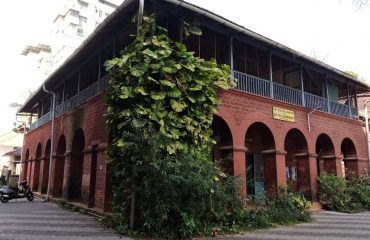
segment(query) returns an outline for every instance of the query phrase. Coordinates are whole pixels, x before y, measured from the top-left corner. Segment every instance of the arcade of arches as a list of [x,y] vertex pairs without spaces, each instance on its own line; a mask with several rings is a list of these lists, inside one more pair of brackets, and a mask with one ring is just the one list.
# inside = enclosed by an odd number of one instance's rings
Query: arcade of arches
[[[231,119],[220,114],[214,117],[213,130],[216,143],[213,148],[213,157],[215,161],[225,172],[240,177],[242,184],[242,195],[246,199],[248,195],[253,195],[258,198],[267,195],[271,197],[276,196],[279,186],[287,186],[289,190],[301,192],[312,200],[316,200],[317,183],[316,178],[319,173],[326,172],[344,176],[349,172],[360,173],[361,169],[354,139],[346,136],[339,140],[334,138],[330,133],[310,134],[305,129],[293,128],[276,128],[271,120],[264,121],[260,120],[252,121],[237,125]],[[31,144],[25,149],[22,175],[24,179],[28,179],[32,190],[42,194],[47,192],[48,186],[49,171],[51,172],[50,181],[50,195],[54,198],[61,198],[65,200],[83,203],[90,207],[95,207],[109,211],[111,198],[109,180],[107,176],[107,169],[103,144],[87,144],[86,131],[82,128],[78,128],[69,134],[61,133],[55,137],[52,165],[50,162],[50,154],[51,144],[50,139],[46,139],[42,142]]]
[[296,128],[289,129],[283,134],[279,131],[273,132],[271,127],[267,124],[258,121],[252,122],[242,130],[239,126],[232,130],[232,123],[228,124],[226,118],[217,115],[214,118],[213,126],[214,136],[216,143],[213,148],[213,153],[214,161],[229,174],[233,174],[240,177],[243,184],[242,188],[244,197],[252,195],[257,198],[264,197],[264,195],[271,197],[276,196],[278,190],[278,186],[286,186],[290,191],[303,193],[307,197],[313,200],[317,200],[317,182],[316,178],[319,174],[324,172],[344,176],[349,172],[353,172],[357,174],[362,170],[359,167],[355,144],[350,138],[346,137],[341,141],[341,145],[336,149],[340,149],[340,153],[335,152],[333,140],[328,134],[322,133],[312,139],[308,138],[306,132]]
[[[77,128],[70,137],[62,134],[55,138],[55,147],[53,157],[53,161],[50,165],[50,157],[51,141],[49,138],[44,146],[40,141],[35,149],[26,148],[22,171],[22,178],[28,180],[33,191],[43,194],[47,194],[49,179],[49,171],[51,172],[49,193],[52,198],[60,198],[68,201],[84,203],[89,207],[96,207],[109,212],[111,206],[109,202],[110,187],[107,178],[107,168],[105,164],[105,157],[104,148],[97,144],[90,147],[86,146],[86,136],[83,128]],[[102,176],[97,172],[102,172]]]

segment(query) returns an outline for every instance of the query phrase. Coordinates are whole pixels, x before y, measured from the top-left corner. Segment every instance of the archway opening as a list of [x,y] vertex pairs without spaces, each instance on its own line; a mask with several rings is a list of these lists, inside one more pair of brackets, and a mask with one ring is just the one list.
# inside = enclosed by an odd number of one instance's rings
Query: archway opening
[[287,181],[288,189],[293,192],[300,192],[304,194],[307,198],[311,199],[311,189],[310,176],[308,152],[308,146],[305,137],[301,131],[297,129],[291,129],[287,134],[284,143],[284,148],[286,152],[285,163],[286,161],[286,177]]
[[83,168],[84,156],[83,152],[85,145],[85,138],[84,133],[82,129],[79,129],[75,132],[74,137],[72,143],[71,162],[70,171],[69,186],[68,199],[71,200],[75,200],[80,201],[81,199],[82,175],[83,173]]
[[323,172],[330,173],[336,173],[336,168],[335,163],[336,159],[334,146],[332,141],[330,137],[323,133],[318,136],[315,146],[315,148],[317,156],[317,172],[320,176]]
[[64,178],[65,155],[66,149],[66,143],[65,136],[61,135],[58,140],[56,152],[57,155],[54,164],[53,174],[53,178],[52,191],[53,197],[61,197],[62,195],[63,186]]
[[248,129],[245,136],[245,145],[247,149],[246,155],[247,183],[247,191],[248,195],[256,197],[258,199],[263,199],[265,196],[265,192],[271,197],[277,194],[276,188],[277,184],[276,162],[275,145],[274,136],[269,128],[263,123],[258,122],[252,124]]
[[213,158],[216,164],[224,171],[230,175],[233,175],[234,171],[233,170],[233,153],[232,149],[233,145],[232,136],[230,129],[226,122],[220,117],[214,114],[214,116],[212,127],[213,131],[213,136],[216,142],[216,143],[213,147]]
[[354,144],[352,140],[348,138],[344,138],[341,145],[342,159],[342,168],[344,176],[348,176],[352,174],[357,175],[359,174],[359,170],[357,152]]

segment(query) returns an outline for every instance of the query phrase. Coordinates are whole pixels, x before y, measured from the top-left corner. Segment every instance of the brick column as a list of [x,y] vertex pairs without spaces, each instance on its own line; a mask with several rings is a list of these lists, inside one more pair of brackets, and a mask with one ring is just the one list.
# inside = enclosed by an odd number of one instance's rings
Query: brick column
[[81,195],[81,199],[82,203],[89,205],[90,194],[90,190],[91,180],[90,182],[91,174],[91,159],[92,161],[91,154],[91,147],[87,147],[83,152],[84,156],[83,161],[83,170],[82,174],[83,174],[82,178]]
[[[66,157],[63,155],[57,155],[55,152],[53,155],[53,159],[52,166],[49,167],[52,167],[51,180],[51,186],[50,191],[53,197],[61,197],[61,195],[63,187],[63,176],[61,173],[65,174],[64,173],[64,168],[63,166],[63,169],[59,169],[61,165],[64,166],[64,158]],[[62,164],[60,163],[63,162]]]
[[33,166],[33,158],[29,159],[28,162],[27,177],[28,185],[31,186],[31,174]]
[[[50,189],[50,193],[54,198],[55,196],[55,192],[56,194],[55,189],[56,189],[55,184],[55,177],[56,169],[55,171],[56,161],[58,161],[58,157],[55,152],[52,156],[53,158],[51,166],[49,163],[49,167],[51,168],[51,174]],[[50,161],[49,162],[50,164]]]
[[285,187],[287,186],[286,173],[286,164],[285,157],[287,153],[286,151],[282,150],[276,150],[276,179],[277,187]]
[[62,195],[62,199],[67,200],[68,200],[70,179],[71,169],[71,163],[72,157],[71,152],[66,152],[65,155],[64,169],[63,186]]
[[317,159],[318,155],[315,153],[310,153],[308,154],[309,162],[310,179],[311,191],[311,199],[313,202],[317,202],[318,200],[317,194],[318,188],[318,184],[317,177],[319,173],[317,171]]
[[38,192],[42,193],[46,193],[46,192],[48,181],[47,179],[49,175],[49,157],[48,159],[45,155],[44,157],[40,158],[40,168],[39,179],[39,183]]
[[245,157],[247,149],[243,146],[244,147],[236,147],[234,146],[232,152],[233,150],[233,168],[234,176],[239,177],[239,178],[241,182],[241,193],[243,201],[245,201],[247,197],[247,191],[246,184],[247,180],[246,171],[246,159]]

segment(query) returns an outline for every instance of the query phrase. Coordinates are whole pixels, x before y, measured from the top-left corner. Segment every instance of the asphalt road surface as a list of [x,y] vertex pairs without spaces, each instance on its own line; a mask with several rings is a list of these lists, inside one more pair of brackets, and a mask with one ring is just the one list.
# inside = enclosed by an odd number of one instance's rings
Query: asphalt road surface
[[339,213],[333,212],[321,211],[312,215],[314,219],[311,223],[307,223],[290,226],[280,226],[276,228],[268,230],[261,230],[238,235],[228,236],[220,236],[212,239],[219,240],[223,239],[254,240],[370,240],[370,212],[365,212],[353,214]]
[[97,222],[95,218],[88,215],[70,211],[60,208],[57,204],[43,202],[39,199],[35,198],[34,202],[29,202],[25,199],[12,200],[4,204],[0,202],[0,239],[3,240],[83,240],[87,239],[92,240],[118,240],[129,239],[121,237],[109,229],[104,230],[104,228]]
[[[0,203],[0,240],[83,240],[87,239],[92,240],[129,240],[115,233],[110,229],[105,229],[97,222],[95,218],[84,214],[68,211],[52,203],[46,203],[36,198],[32,203],[24,199],[10,201],[4,204]],[[281,226],[268,230],[262,230],[235,235],[225,236],[219,236],[215,238],[206,238],[218,240],[224,239],[257,240],[347,240],[370,240],[370,212],[366,212],[354,214],[350,214],[323,211],[313,214],[314,221],[310,223],[299,224],[292,226]]]

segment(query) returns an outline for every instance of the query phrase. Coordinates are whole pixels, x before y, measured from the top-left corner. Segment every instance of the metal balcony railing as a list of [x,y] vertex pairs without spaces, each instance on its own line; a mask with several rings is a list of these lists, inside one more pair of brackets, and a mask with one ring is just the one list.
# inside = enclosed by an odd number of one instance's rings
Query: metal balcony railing
[[322,108],[319,110],[323,111],[328,112],[328,101],[326,98],[322,97],[312,94],[308,93],[304,93],[305,105],[305,107],[312,109],[316,109],[320,107]]
[[283,101],[289,103],[298,105],[302,105],[302,92],[299,90],[292,88],[286,87],[286,86],[275,83],[273,83],[273,98],[277,100]]
[[[107,75],[99,80],[76,95],[59,105],[55,107],[55,117],[58,117],[69,111],[70,111],[78,106],[79,106],[86,102],[93,97],[102,92],[106,89],[108,85],[109,75]],[[30,131],[31,131],[45,124],[50,121],[51,121],[51,115],[50,111],[38,119],[30,125]]]
[[[358,109],[343,104],[328,100],[328,99],[305,92],[279,84],[247,74],[233,70],[232,75],[237,81],[236,89],[246,92],[262,96],[297,105],[304,106],[311,109],[315,109],[319,107],[321,111],[328,112],[337,115],[351,118],[358,119]],[[59,105],[55,109],[55,117],[60,116],[69,111],[86,102],[93,97],[107,89],[108,84],[109,74],[101,79],[71,98]],[[31,124],[30,131],[31,131],[43,125],[51,120],[51,113],[49,112]]]
[[238,79],[237,84],[237,89],[242,91],[251,93],[262,96],[269,97],[271,96],[270,92],[271,82],[257,77],[242,73],[237,71],[233,71],[233,78]]
[[[236,89],[246,92],[250,93],[275,99],[281,101],[297,105],[304,106],[310,109],[315,109],[320,107],[320,110],[326,112],[345,117],[356,119],[358,119],[358,109],[350,106],[329,100],[323,97],[308,93],[276,83],[240,72],[236,71],[232,71],[232,75],[237,81],[237,85]],[[303,102],[303,98],[304,100],[304,105]]]

